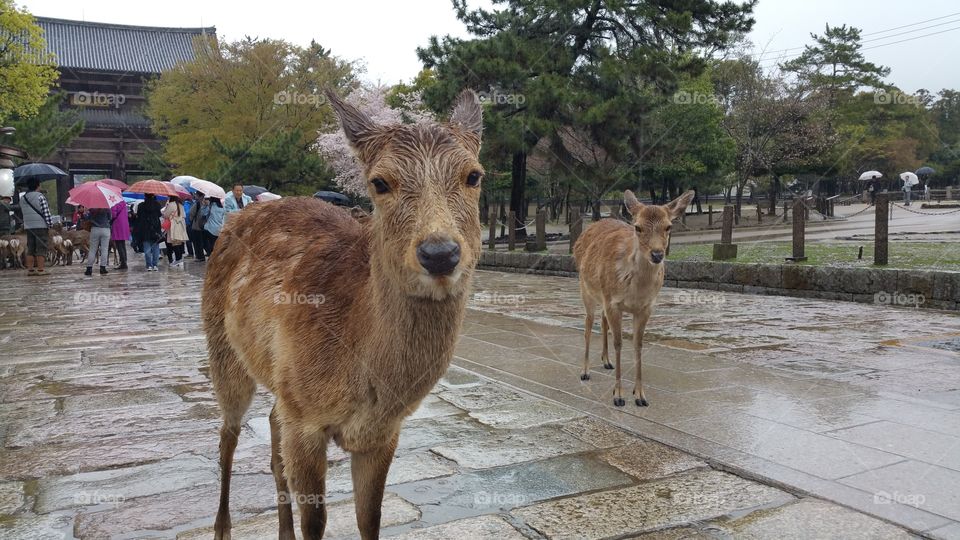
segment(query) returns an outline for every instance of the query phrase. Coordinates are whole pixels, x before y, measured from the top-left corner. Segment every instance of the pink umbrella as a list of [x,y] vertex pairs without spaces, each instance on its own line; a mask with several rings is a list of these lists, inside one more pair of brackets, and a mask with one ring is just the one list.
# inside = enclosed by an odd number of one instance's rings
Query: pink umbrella
[[120,191],[120,188],[97,181],[84,183],[70,190],[68,199],[66,202],[73,205],[81,205],[88,208],[111,208],[117,204],[125,203]]
[[119,180],[113,179],[102,179],[97,181],[103,183],[120,188],[121,191],[127,190],[129,187],[127,184]]
[[164,182],[151,179],[139,181],[132,185],[128,191],[138,193],[150,194],[162,196],[179,196],[176,191],[169,182]]

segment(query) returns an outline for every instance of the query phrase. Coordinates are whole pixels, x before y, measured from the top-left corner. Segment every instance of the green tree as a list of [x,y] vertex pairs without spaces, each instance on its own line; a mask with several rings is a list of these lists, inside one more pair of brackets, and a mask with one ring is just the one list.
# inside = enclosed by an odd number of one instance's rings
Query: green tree
[[61,105],[66,97],[65,93],[59,92],[48,95],[47,99],[35,114],[25,117],[14,115],[10,120],[9,124],[17,129],[15,133],[8,141],[13,145],[25,151],[32,159],[39,160],[48,156],[58,147],[65,147],[84,130],[84,121],[75,110],[61,110]]
[[[467,8],[466,0],[453,0],[454,9],[475,39],[431,38],[428,45],[417,53],[439,82],[424,91],[424,99],[434,110],[446,109],[463,86],[481,90],[485,99],[485,150],[508,158],[511,172],[511,208],[516,214],[519,235],[525,234],[527,156],[543,137],[550,137],[550,147],[561,151],[564,137],[578,140],[577,146],[598,147],[605,158],[589,166],[592,174],[582,178],[595,178],[603,184],[632,170],[629,165],[640,149],[637,121],[654,108],[659,95],[672,93],[681,74],[698,72],[705,64],[696,54],[726,48],[736,34],[748,31],[753,22],[749,15],[755,2],[740,4],[707,0],[691,0],[676,6],[652,0],[632,2],[604,2],[600,0],[495,0],[493,10]],[[601,191],[584,184],[584,191]],[[557,155],[561,163],[568,157]]]
[[[298,47],[281,40],[247,38],[239,42],[214,44],[198,48],[198,58],[166,72],[149,86],[146,112],[153,123],[153,128],[164,140],[163,156],[174,172],[208,178],[226,185],[235,181],[273,183],[278,189],[300,192],[325,184],[330,172],[317,165],[315,142],[321,130],[333,128],[335,121],[332,111],[323,104],[323,87],[349,88],[355,85],[354,67],[314,42],[309,47]],[[274,168],[282,158],[290,161],[280,172]],[[306,185],[295,189],[290,182],[297,180]],[[280,143],[288,144],[289,148],[278,148]]]
[[782,70],[796,74],[808,87],[817,89],[827,94],[829,105],[834,106],[844,97],[849,98],[853,96],[857,89],[864,87],[881,88],[885,86],[882,79],[890,74],[890,69],[867,61],[861,51],[861,29],[844,25],[831,27],[828,23],[823,35],[811,34],[815,44],[805,46],[804,52],[797,57],[782,64]]
[[12,117],[25,118],[36,114],[46,101],[50,90],[59,76],[52,55],[47,53],[42,30],[35,22],[34,18],[24,9],[20,8],[11,0],[0,0],[0,124],[4,124]]

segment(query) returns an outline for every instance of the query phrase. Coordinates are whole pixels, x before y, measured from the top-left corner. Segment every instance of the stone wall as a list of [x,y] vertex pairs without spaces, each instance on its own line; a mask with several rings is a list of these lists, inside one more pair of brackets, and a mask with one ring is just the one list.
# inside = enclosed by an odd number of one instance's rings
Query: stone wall
[[[777,295],[953,310],[960,310],[960,272],[828,267],[787,264],[779,265],[700,261],[668,261],[666,265],[665,285],[671,287],[693,288],[753,294]],[[480,268],[514,272],[576,277],[576,269],[572,255],[538,254],[518,251],[510,252],[492,252],[485,250],[481,253]]]

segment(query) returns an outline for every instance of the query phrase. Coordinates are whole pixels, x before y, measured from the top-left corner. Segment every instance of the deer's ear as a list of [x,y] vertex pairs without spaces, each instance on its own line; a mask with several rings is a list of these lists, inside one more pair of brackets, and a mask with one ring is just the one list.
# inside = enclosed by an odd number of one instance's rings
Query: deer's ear
[[483,125],[482,114],[482,108],[478,97],[472,90],[466,89],[460,93],[452,109],[449,123],[464,144],[475,153],[479,153]]
[[688,190],[677,198],[666,205],[665,206],[670,215],[670,219],[674,220],[682,216],[689,204],[695,196],[695,192],[692,190]]
[[385,140],[383,136],[383,129],[356,107],[344,101],[332,90],[328,88],[324,90],[327,99],[337,116],[347,140],[360,162],[366,165],[371,164],[376,154],[382,147]]
[[643,203],[639,201],[631,190],[625,190],[623,195],[624,199],[624,203],[627,209],[632,216],[636,217],[639,211],[643,207]]

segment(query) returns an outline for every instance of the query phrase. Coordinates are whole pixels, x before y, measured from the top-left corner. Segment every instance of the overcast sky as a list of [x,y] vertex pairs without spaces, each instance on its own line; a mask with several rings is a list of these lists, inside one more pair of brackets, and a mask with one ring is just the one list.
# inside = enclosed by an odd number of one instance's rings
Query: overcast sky
[[[367,68],[366,79],[390,84],[414,77],[420,68],[415,49],[426,44],[429,35],[466,35],[463,27],[455,18],[449,0],[417,0],[410,2],[363,0],[341,0],[257,2],[254,7],[240,2],[220,0],[169,0],[162,2],[132,2],[128,0],[99,0],[91,3],[72,0],[20,0],[34,15],[123,24],[190,27],[215,26],[221,39],[235,40],[247,36],[281,38],[303,45],[314,39],[343,58],[363,61]],[[864,30],[864,53],[868,60],[892,68],[888,80],[910,93],[920,88],[936,91],[942,88],[960,88],[960,76],[955,51],[960,43],[960,4],[954,0],[761,0],[755,11],[756,25],[750,37],[757,50],[776,51],[791,49],[782,55],[796,54],[809,41],[810,32],[822,33],[825,23],[854,25]],[[888,32],[882,31],[931,19],[935,20]],[[488,0],[471,0],[471,5],[489,5]],[[781,55],[766,55],[773,63]],[[902,43],[882,46],[899,40],[909,40]]]

